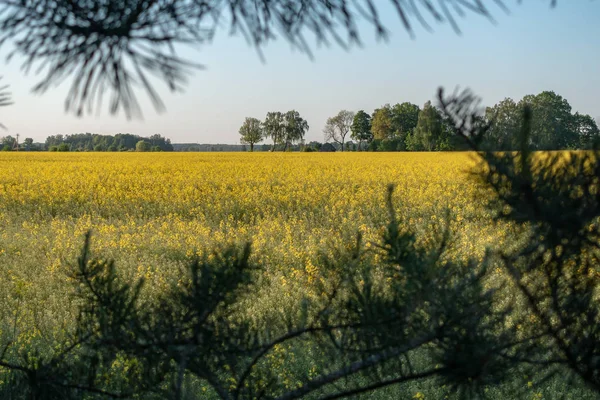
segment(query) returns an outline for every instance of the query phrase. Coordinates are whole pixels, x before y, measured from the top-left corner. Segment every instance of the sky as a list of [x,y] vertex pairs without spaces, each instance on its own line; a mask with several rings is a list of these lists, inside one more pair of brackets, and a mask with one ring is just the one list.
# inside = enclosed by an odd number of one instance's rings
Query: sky
[[[204,65],[206,69],[195,72],[183,93],[171,93],[160,81],[155,85],[167,108],[166,112],[157,113],[140,89],[137,94],[144,112],[143,120],[127,120],[123,114],[110,115],[106,101],[99,114],[78,117],[64,111],[64,103],[70,80],[42,95],[31,94],[31,88],[43,77],[21,72],[18,57],[7,64],[1,63],[2,84],[9,83],[15,105],[0,109],[0,121],[9,129],[0,135],[17,134],[42,142],[50,135],[86,132],[103,134],[130,133],[146,136],[159,133],[177,143],[239,143],[239,128],[246,116],[263,119],[268,111],[298,110],[310,127],[305,140],[323,140],[322,130],[327,118],[343,109],[372,111],[386,103],[394,104],[407,101],[421,105],[435,98],[438,86],[448,89],[469,88],[482,98],[484,105],[492,105],[509,96],[517,101],[525,95],[551,89],[567,99],[575,111],[600,118],[600,0],[559,0],[557,8],[550,8],[548,0],[527,0],[518,5],[516,0],[507,0],[511,10],[509,15],[492,6],[495,23],[472,13],[460,19],[461,35],[456,34],[449,25],[432,24],[433,33],[416,26],[414,38],[408,35],[388,1],[376,0],[390,33],[389,41],[376,40],[373,28],[366,23],[361,24],[363,46],[345,50],[337,46],[314,48],[314,59],[294,50],[281,38],[263,48],[264,62],[241,35],[230,35],[226,30],[218,32],[212,43],[198,49],[182,48],[179,55]],[[8,52],[0,49],[1,61]]]

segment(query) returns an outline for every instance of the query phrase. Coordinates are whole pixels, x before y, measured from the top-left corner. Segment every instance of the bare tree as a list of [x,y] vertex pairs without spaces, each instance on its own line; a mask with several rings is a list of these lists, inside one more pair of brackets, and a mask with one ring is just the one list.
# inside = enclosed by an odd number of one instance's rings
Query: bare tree
[[351,129],[354,119],[355,113],[347,110],[341,110],[336,116],[329,118],[323,131],[325,136],[326,141],[332,140],[341,145],[341,150],[344,151],[345,139]]

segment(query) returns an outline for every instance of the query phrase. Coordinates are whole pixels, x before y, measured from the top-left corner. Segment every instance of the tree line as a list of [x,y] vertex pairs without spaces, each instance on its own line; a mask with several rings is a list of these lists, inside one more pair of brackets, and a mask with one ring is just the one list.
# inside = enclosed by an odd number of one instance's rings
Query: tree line
[[139,151],[174,151],[170,139],[157,134],[147,137],[126,133],[119,133],[115,135],[104,135],[88,133],[78,133],[80,134],[63,135],[55,135],[47,137],[44,147],[50,151],[55,151],[65,149],[62,151],[130,151],[134,150]]
[[[369,114],[364,109],[357,112],[342,110],[336,115],[327,119],[323,132],[326,145],[315,141],[307,145],[303,142],[304,130],[299,134],[286,134],[286,123],[282,113],[268,113],[266,121],[262,122],[255,118],[247,118],[240,130],[242,143],[249,143],[251,152],[256,144],[268,138],[274,139],[272,149],[290,150],[292,144],[299,143],[298,149],[306,151],[334,151],[338,150],[379,151],[439,151],[468,150],[464,143],[457,140],[452,124],[437,107],[428,101],[422,108],[409,102],[392,105],[386,104]],[[491,126],[482,139],[486,148],[494,150],[517,150],[519,146],[518,138],[519,126],[525,106],[532,110],[532,129],[528,144],[535,150],[590,149],[600,138],[598,123],[589,114],[572,113],[572,107],[566,99],[552,91],[545,91],[535,95],[527,95],[517,102],[510,98],[506,98],[478,115],[477,122]],[[279,119],[274,119],[273,114],[277,114]]]
[[17,138],[10,135],[0,138],[1,147],[2,151],[13,151],[17,150],[34,151],[56,151],[60,152],[77,151],[113,152],[122,151],[136,151],[140,152],[159,151],[175,151],[169,139],[158,134],[147,137],[126,133],[119,133],[115,135],[104,135],[87,133],[61,135],[61,134],[48,136],[44,143],[34,143],[33,138],[28,138],[24,139],[23,143],[18,143]]
[[295,109],[287,112],[268,112],[264,121],[251,117],[246,118],[239,131],[241,138],[240,143],[250,145],[250,151],[254,151],[254,145],[269,137],[273,142],[272,151],[279,147],[284,151],[290,149],[293,144],[303,141],[305,133],[309,130],[309,125],[300,115]]

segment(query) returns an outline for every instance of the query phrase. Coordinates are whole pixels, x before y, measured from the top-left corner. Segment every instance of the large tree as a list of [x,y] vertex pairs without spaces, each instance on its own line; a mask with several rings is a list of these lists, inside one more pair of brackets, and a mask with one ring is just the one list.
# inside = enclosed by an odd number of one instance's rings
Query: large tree
[[394,132],[393,127],[393,121],[391,107],[388,103],[382,107],[374,110],[371,121],[371,130],[373,134],[374,139],[381,140],[387,139],[392,137]]
[[569,148],[574,148],[578,146],[578,137],[576,129],[574,129],[573,117],[571,113],[571,107],[567,100],[552,91],[545,91],[537,95],[528,95],[523,98],[520,103],[521,108],[528,104],[532,111],[532,121],[531,144],[535,150],[553,150]]
[[239,130],[241,136],[240,140],[242,144],[248,144],[250,147],[250,152],[253,152],[254,145],[262,141],[263,139],[263,130],[261,121],[255,118],[247,117],[242,125]]
[[591,116],[577,113],[573,117],[573,122],[578,138],[578,147],[582,149],[589,149],[594,147],[600,145],[600,131],[597,123]]
[[419,115],[418,122],[410,140],[411,150],[421,150],[430,151],[437,150],[442,136],[442,119],[440,113],[435,106],[432,105],[430,101],[428,101]]
[[532,148],[538,150],[551,150],[585,148],[591,147],[598,138],[599,133],[597,125],[591,116],[577,113],[572,114],[570,105],[567,100],[553,92],[546,91],[535,95],[527,95],[517,103],[508,97],[492,107],[487,108],[485,114],[485,121],[488,126],[482,145],[491,150],[517,150],[520,146],[518,140],[523,111],[526,106],[530,107],[532,114],[532,133],[529,138]]
[[341,151],[344,151],[345,139],[349,132],[353,123],[355,114],[353,112],[346,110],[341,110],[336,116],[328,118],[324,130],[325,141],[333,140],[335,142],[341,145]]
[[284,120],[284,152],[290,146],[294,143],[303,140],[305,133],[309,130],[309,126],[306,120],[305,120],[300,116],[299,112],[295,110],[291,110],[284,114],[283,118]]
[[401,144],[403,147],[407,136],[414,130],[417,125],[420,109],[418,105],[407,102],[394,105],[391,110],[392,116],[392,129],[395,138],[400,140]]
[[274,151],[278,144],[280,144],[284,141],[286,132],[285,131],[285,126],[284,115],[280,112],[268,112],[266,117],[263,123],[263,132],[265,137],[269,138],[273,141],[273,145],[270,151]]
[[485,146],[495,150],[510,150],[518,148],[517,137],[520,128],[522,117],[522,112],[521,107],[510,98],[506,98],[493,106],[486,108],[485,115],[486,122],[491,126],[486,133]]
[[351,128],[351,138],[359,142],[358,150],[361,151],[363,141],[367,143],[373,139],[373,135],[371,131],[371,117],[364,110],[360,110],[355,114]]

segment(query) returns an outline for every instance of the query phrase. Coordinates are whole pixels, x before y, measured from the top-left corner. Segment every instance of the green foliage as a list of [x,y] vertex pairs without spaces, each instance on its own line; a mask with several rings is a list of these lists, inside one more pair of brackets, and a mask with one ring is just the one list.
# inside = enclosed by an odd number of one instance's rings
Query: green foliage
[[63,143],[59,145],[58,144],[56,152],[57,151],[60,152],[67,152],[71,151],[71,147],[70,145],[66,143]]
[[442,118],[438,110],[428,101],[419,115],[417,125],[409,140],[410,150],[421,151],[430,151],[439,150],[440,142],[442,138],[442,134],[443,130],[442,125]]
[[336,148],[330,143],[324,143],[323,145],[319,147],[318,151],[321,152],[336,152]]
[[[402,151],[406,149],[406,138],[414,129],[417,125],[420,113],[420,109],[417,105],[407,102],[396,104],[392,107],[388,103],[381,108],[375,110],[373,114],[372,130],[375,138],[381,140],[390,139],[398,139],[400,144],[399,148],[394,150]],[[392,150],[383,150],[386,151],[394,151]]]
[[140,140],[144,140],[150,143],[152,147],[159,147],[163,151],[173,151],[173,147],[169,139],[157,134],[151,136],[147,138],[143,138],[137,135],[128,134],[104,135],[85,133],[86,134],[58,135],[48,136],[45,142],[45,146],[49,149],[53,146],[59,146],[62,144],[68,144],[73,151],[115,151],[134,150],[137,144]]
[[239,132],[241,136],[241,143],[250,145],[250,151],[252,152],[254,149],[254,144],[258,143],[262,141],[264,136],[261,121],[255,118],[246,118],[243,124],[240,128]]
[[367,145],[373,139],[373,135],[371,131],[371,116],[364,111],[365,110],[361,110],[356,113],[351,128],[351,139],[358,141],[358,150],[360,151],[362,148],[362,144],[364,141]]
[[304,138],[305,133],[309,130],[309,126],[306,120],[304,120],[296,110],[291,110],[284,114],[285,136],[284,140],[285,144],[284,151],[289,149],[291,152],[291,144],[302,141]]
[[517,103],[508,98],[490,108],[486,109],[485,118],[491,124],[485,140],[486,148],[501,150],[519,150],[518,138],[523,111],[526,106],[530,108],[532,113],[532,126],[529,145],[535,150],[582,149],[591,149],[600,137],[600,132],[596,123],[589,115],[583,115],[578,113],[572,114],[570,105],[566,99],[551,91],[546,91],[536,95],[527,95]]
[[393,125],[393,117],[391,107],[388,103],[381,108],[377,109],[373,112],[371,126],[372,124],[371,130],[373,134],[374,139],[381,140],[388,138],[392,136],[394,132]]
[[283,142],[285,138],[285,132],[284,115],[280,112],[268,112],[266,117],[263,123],[263,130],[265,137],[270,138],[273,142],[273,146],[271,151],[274,151],[277,145]]
[[406,150],[405,143],[404,145],[407,136],[416,128],[421,110],[417,105],[407,102],[401,104],[397,104],[392,107],[392,121],[394,133],[394,137],[400,139],[401,145],[402,147],[398,150]]
[[486,108],[485,117],[488,121],[493,121],[487,134],[486,139],[486,144],[489,148],[493,148],[499,150],[509,150],[518,148],[517,138],[516,134],[519,130],[521,122],[521,115],[520,108],[511,98],[506,98],[492,107]]
[[378,151],[378,150],[381,144],[382,140],[377,139],[373,139],[369,144],[367,148],[367,151],[373,151],[371,152]]
[[589,149],[598,148],[598,143],[600,143],[600,130],[598,127],[597,123],[591,116],[575,113],[573,116],[573,125],[576,130],[578,141],[577,148],[584,149]]
[[391,138],[385,139],[380,141],[378,147],[377,146],[377,151],[389,152],[396,151],[400,151],[404,150],[404,140],[398,137],[399,138]]
[[135,149],[138,152],[148,152],[152,150],[152,147],[150,142],[143,140],[141,140],[137,142]]

